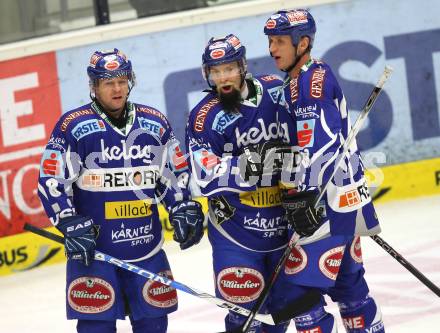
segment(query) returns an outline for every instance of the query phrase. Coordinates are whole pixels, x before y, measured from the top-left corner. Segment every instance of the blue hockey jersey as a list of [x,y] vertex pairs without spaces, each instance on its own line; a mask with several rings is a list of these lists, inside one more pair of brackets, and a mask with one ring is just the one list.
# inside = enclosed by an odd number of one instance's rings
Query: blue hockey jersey
[[242,101],[238,113],[225,112],[216,94],[212,92],[208,93],[190,113],[187,128],[186,142],[192,174],[203,195],[209,199],[209,218],[208,231],[211,242],[230,242],[252,251],[271,251],[286,245],[286,226],[283,218],[278,181],[271,173],[258,182],[244,181],[240,172],[240,165],[243,169],[244,156],[241,155],[243,147],[269,141],[287,140],[282,126],[277,120],[277,96],[282,82],[277,76],[267,75],[248,80],[246,84],[252,84],[257,94]]
[[[339,85],[329,66],[322,62],[315,60],[309,60],[301,69],[299,76],[285,81],[280,101],[280,121],[288,123],[289,140],[295,147],[299,157],[294,164],[294,169],[282,174],[282,184],[303,191],[319,189],[328,182],[339,156],[342,152],[342,146],[345,141],[350,130],[350,125],[345,98]],[[380,227],[365,180],[363,164],[355,141],[341,163],[326,192],[321,203],[325,209],[325,215],[329,221],[331,234],[360,235],[370,235],[380,232]]]
[[165,116],[157,110],[151,107],[127,102],[127,122],[124,129],[114,126],[96,103],[91,103],[64,114],[56,124],[42,157],[39,179],[39,196],[46,212],[55,227],[61,218],[75,214],[90,216],[99,227],[99,235],[97,241],[97,249],[116,257],[128,261],[135,261],[144,259],[153,255],[159,251],[163,242],[163,233],[158,214],[157,204],[163,202],[168,208],[181,200],[190,198],[187,188],[188,178],[188,165],[170,126]]

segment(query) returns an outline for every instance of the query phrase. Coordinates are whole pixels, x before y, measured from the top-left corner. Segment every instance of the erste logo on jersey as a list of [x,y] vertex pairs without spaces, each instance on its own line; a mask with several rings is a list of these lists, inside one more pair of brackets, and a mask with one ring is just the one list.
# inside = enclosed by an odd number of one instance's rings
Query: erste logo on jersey
[[297,245],[292,250],[285,264],[285,273],[289,275],[292,275],[300,272],[307,266],[308,258],[306,253],[302,248],[301,246]]
[[165,128],[158,122],[142,117],[138,117],[139,126],[149,134],[158,138],[161,139],[165,131]]
[[[142,294],[145,301],[150,304],[156,307],[163,308],[168,308],[173,306],[177,304],[177,294],[176,290],[172,287],[167,285],[161,284],[160,282],[152,280],[148,280],[145,284],[142,290]],[[169,279],[174,279],[170,270],[166,270],[158,273],[159,275],[167,277]]]
[[310,120],[305,120],[297,121],[297,137],[298,145],[301,147],[312,147],[314,143],[314,137],[315,119],[308,119]]
[[46,149],[43,153],[40,171],[40,177],[56,177],[54,178],[62,177],[63,167],[63,162],[62,153],[56,150]]
[[342,260],[345,248],[345,246],[340,246],[331,249],[322,254],[319,259],[319,267],[321,272],[327,277],[332,280],[336,280]]
[[264,279],[261,273],[254,269],[246,267],[230,267],[222,270],[218,273],[217,280],[217,286],[222,296],[227,300],[234,303],[245,303],[253,301],[258,298],[264,286]]
[[71,308],[76,311],[90,314],[103,312],[109,309],[115,302],[115,293],[113,287],[106,281],[102,279],[94,277],[81,277],[76,279],[69,284],[67,295],[68,303]]
[[86,136],[93,133],[104,131],[106,131],[105,125],[103,121],[104,120],[96,119],[92,119],[81,122],[74,127],[71,132],[77,141]]
[[230,125],[243,116],[242,115],[241,113],[228,113],[222,110],[216,115],[212,125],[212,129],[220,134],[224,134],[225,129]]

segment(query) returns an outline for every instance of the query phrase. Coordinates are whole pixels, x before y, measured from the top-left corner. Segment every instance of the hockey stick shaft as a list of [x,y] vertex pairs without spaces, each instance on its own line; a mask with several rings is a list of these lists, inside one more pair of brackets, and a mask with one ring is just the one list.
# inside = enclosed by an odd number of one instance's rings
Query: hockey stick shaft
[[[96,250],[94,260],[104,261],[106,262],[144,277],[158,282],[164,285],[169,286],[181,291],[206,300],[220,307],[237,313],[244,316],[250,315],[251,311],[227,301],[221,299],[207,293],[199,291],[184,284],[141,268],[137,266]],[[48,231],[34,226],[30,224],[26,223],[23,229],[60,243],[64,244],[64,239],[63,237]],[[276,325],[271,314],[257,314],[255,318],[260,321],[270,325]]]
[[[385,83],[391,74],[392,72],[392,67],[386,66],[378,82],[371,93],[361,113],[352,127],[342,147],[342,153],[337,160],[333,171],[326,184],[322,189],[314,204],[315,208],[317,207],[325,192],[326,192],[331,181],[338,169],[355,138],[363,124],[365,119],[367,116],[380,93]],[[300,238],[298,234],[294,233],[285,251],[279,261],[270,279],[257,300],[250,314],[243,325],[239,328],[241,332],[246,333],[250,328],[252,321],[257,318],[255,316],[260,310],[268,296],[269,292],[275,281],[280,271],[284,265],[291,251],[296,245]]]
[[315,207],[317,207],[320,201],[327,190],[330,183],[333,178],[351,146],[362,126],[378,97],[383,89],[383,87],[390,76],[393,70],[390,66],[386,66],[378,82],[371,93],[366,103],[359,116],[352,127],[342,147],[342,152],[335,163],[333,171],[326,184],[322,189],[320,193],[315,202]]
[[389,254],[394,258],[411,273],[420,281],[434,293],[440,298],[440,288],[438,287],[431,281],[422,273],[410,263],[401,255],[384,240],[377,235],[371,236],[371,238]]

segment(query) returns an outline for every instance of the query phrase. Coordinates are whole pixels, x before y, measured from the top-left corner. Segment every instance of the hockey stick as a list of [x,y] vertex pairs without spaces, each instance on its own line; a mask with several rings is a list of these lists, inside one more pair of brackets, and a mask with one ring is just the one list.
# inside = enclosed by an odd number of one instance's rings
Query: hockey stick
[[389,254],[394,258],[411,273],[420,281],[440,298],[440,288],[438,287],[431,281],[422,273],[410,263],[401,255],[395,250],[385,241],[377,235],[371,236],[371,238]]
[[[114,257],[96,250],[95,253],[94,259],[112,264],[116,266],[160,283],[167,286],[170,286],[176,289],[192,295],[206,300],[220,307],[237,313],[246,316],[251,314],[251,311],[242,307],[216,297],[204,292],[199,291],[184,284],[141,268],[137,266]],[[64,244],[64,239],[63,237],[48,231],[26,223],[23,229],[52,240],[56,242]],[[256,314],[256,319],[269,325],[275,325],[279,323],[283,320],[284,314],[280,312],[276,315],[272,316],[271,314]],[[297,310],[300,311],[300,306]]]
[[[331,180],[333,178],[350,147],[361,128],[366,118],[377,98],[382,90],[385,83],[391,74],[392,72],[392,67],[386,66],[378,82],[371,93],[361,113],[352,127],[342,147],[343,148],[342,153],[338,158],[338,159],[335,163],[334,169],[326,184],[322,189],[314,204],[315,209],[317,207],[319,202],[324,194],[327,190]],[[256,314],[260,311],[263,304],[267,298],[272,287],[279,273],[284,266],[287,259],[292,250],[298,242],[300,237],[297,233],[294,233],[289,242],[287,247],[274,270],[271,277],[261,293],[251,311],[251,313],[241,327],[233,332],[234,333],[242,332],[245,333],[250,329],[251,324],[256,317]],[[313,296],[312,291],[310,291],[310,295]]]

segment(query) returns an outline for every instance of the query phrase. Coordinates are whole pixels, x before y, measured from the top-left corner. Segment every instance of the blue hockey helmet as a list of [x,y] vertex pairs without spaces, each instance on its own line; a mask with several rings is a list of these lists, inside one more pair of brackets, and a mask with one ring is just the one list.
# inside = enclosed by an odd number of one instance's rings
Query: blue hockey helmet
[[213,87],[213,83],[209,79],[209,67],[233,62],[237,62],[241,69],[242,80],[244,80],[247,71],[246,52],[246,48],[241,43],[238,37],[233,34],[231,34],[218,38],[210,38],[202,56],[202,70],[203,76],[210,86]]
[[132,67],[131,61],[127,59],[126,55],[122,52],[115,48],[114,49],[102,51],[96,51],[92,54],[89,65],[87,68],[87,72],[90,80],[90,84],[93,85],[100,79],[110,79],[116,77],[127,76],[132,88],[135,83],[135,76]]
[[264,32],[267,35],[291,35],[292,43],[296,48],[302,37],[307,36],[310,42],[309,45],[312,48],[316,30],[316,26],[315,21],[311,14],[306,9],[295,9],[293,10],[282,10],[270,16],[265,25]]

